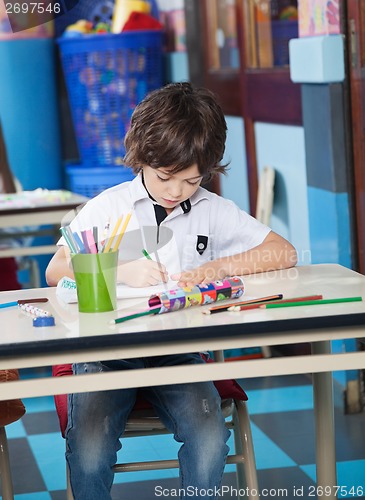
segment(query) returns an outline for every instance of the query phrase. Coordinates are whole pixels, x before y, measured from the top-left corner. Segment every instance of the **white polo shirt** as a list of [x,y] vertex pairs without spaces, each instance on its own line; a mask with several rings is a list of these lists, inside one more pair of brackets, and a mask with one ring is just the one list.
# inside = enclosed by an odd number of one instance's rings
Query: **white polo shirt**
[[[108,189],[88,202],[71,223],[71,229],[78,232],[97,226],[100,241],[106,224],[110,217],[110,234],[120,216],[132,211],[132,216],[119,248],[119,260],[143,259],[142,248],[146,249],[153,259],[159,261],[166,266],[167,271],[170,275],[181,271],[195,268],[211,260],[240,253],[259,245],[270,232],[270,228],[262,224],[245,212],[240,209],[232,202],[200,187],[183,207],[179,205],[157,226],[154,206],[155,202],[150,198],[142,182],[141,173],[133,181],[124,183]],[[57,244],[64,246],[65,242],[62,237]]]

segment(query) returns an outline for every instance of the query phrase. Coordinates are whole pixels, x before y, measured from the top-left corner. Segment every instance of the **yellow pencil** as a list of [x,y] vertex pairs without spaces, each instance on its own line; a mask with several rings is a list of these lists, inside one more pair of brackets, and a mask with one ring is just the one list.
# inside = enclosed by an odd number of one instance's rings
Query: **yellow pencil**
[[121,231],[116,241],[113,251],[117,251],[118,249],[123,236],[124,236],[127,226],[132,215],[132,212],[129,212],[126,216],[125,220],[121,229]]
[[121,217],[119,217],[113,230],[112,234],[103,250],[103,252],[109,252],[110,249],[114,238],[116,235],[119,227],[122,221],[123,217],[122,215]]

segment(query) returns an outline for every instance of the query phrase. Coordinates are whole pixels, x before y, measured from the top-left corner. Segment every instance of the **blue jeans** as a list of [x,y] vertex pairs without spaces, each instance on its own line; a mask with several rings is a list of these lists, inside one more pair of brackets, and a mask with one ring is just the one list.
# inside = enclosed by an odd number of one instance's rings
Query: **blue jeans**
[[[215,499],[214,495],[207,496],[206,490],[215,491],[220,487],[227,454],[229,449],[226,443],[230,434],[225,425],[220,406],[220,397],[212,381],[143,388],[143,395],[154,407],[158,415],[173,434],[176,441],[182,443],[178,454],[180,469],[181,488],[190,493],[181,497]],[[117,458],[117,452],[121,447],[119,439],[123,433],[129,414],[133,408],[136,398],[137,389],[122,389],[113,391],[93,392],[69,395],[68,424],[66,432],[67,446],[66,456],[70,472],[70,481],[75,500],[110,500],[114,474],[112,468]],[[204,363],[199,354],[176,355],[80,364],[74,365],[74,374],[80,374],[114,370],[119,371],[139,368]],[[133,377],[133,373],[124,375]]]

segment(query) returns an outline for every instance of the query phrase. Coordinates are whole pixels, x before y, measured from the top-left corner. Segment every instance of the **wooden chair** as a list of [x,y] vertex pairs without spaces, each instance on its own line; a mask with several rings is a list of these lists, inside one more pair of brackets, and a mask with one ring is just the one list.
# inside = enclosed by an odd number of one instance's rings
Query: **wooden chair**
[[[23,416],[26,410],[21,400],[17,398],[16,400],[0,401],[0,466],[1,488],[1,492],[2,500],[13,500],[14,498],[12,478],[9,457],[8,445],[5,425],[15,422]],[[6,382],[19,379],[19,375],[18,370],[0,370],[0,382]]]
[[[235,451],[227,456],[227,464],[236,464],[237,490],[247,488],[253,495],[246,497],[250,500],[258,500],[258,488],[256,466],[250,423],[247,406],[247,396],[237,382],[233,380],[214,382],[222,400],[222,411],[225,418],[227,427],[231,429],[234,437]],[[170,433],[156,415],[152,407],[146,402],[137,400],[137,404],[131,414],[122,438],[141,436],[150,436]],[[115,473],[138,471],[178,468],[179,464],[177,458],[168,460],[146,461],[116,464],[114,468]],[[59,418],[61,431],[63,436],[67,425],[67,395],[55,396],[56,409]],[[58,365],[53,368],[53,376],[72,375],[72,365]],[[67,500],[74,500],[68,479],[67,480]],[[214,352],[216,361],[223,361],[223,351]]]

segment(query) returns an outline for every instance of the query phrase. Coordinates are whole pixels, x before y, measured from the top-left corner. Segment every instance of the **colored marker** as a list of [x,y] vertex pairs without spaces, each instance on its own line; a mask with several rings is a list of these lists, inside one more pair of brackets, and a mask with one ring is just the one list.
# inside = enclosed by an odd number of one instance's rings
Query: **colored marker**
[[[75,241],[79,249],[80,254],[81,253],[85,253],[85,248],[83,243],[82,240],[77,232],[73,232],[75,233],[72,233]],[[76,253],[78,253],[77,251]]]
[[68,227],[62,227],[61,226],[60,231],[64,238],[69,248],[72,253],[77,253],[78,251],[78,249],[73,238],[70,237],[70,233],[67,228]]

